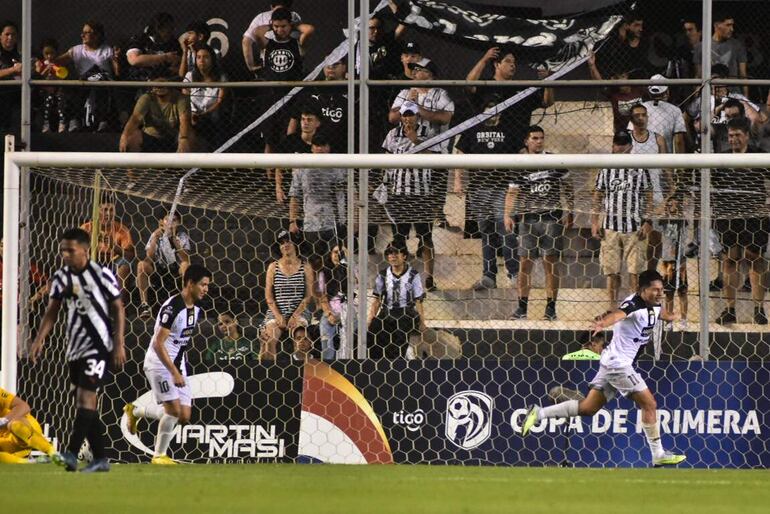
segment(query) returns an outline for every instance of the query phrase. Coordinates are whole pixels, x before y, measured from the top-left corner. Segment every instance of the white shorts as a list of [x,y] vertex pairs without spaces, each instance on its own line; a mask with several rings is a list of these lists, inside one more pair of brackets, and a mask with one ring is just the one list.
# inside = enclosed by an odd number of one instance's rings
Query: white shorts
[[624,397],[634,393],[648,389],[647,385],[642,377],[631,365],[624,368],[608,368],[604,366],[600,366],[599,370],[589,385],[591,389],[595,389],[603,393],[607,401],[612,400],[618,393]]
[[145,370],[145,374],[149,382],[157,403],[161,403],[175,400],[179,400],[180,405],[191,406],[191,390],[188,377],[185,375],[185,386],[180,388],[174,385],[171,373],[164,368],[163,370]]

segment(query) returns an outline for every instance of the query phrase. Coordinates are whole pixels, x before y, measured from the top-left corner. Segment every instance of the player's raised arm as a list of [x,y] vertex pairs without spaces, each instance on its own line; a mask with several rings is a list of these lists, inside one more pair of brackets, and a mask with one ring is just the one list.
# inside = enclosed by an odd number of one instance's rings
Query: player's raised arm
[[50,298],[47,308],[37,334],[30,348],[30,357],[33,365],[36,364],[38,357],[41,355],[46,338],[52,329],[57,319],[59,311],[61,307],[61,300]]
[[627,317],[627,313],[623,310],[621,305],[621,308],[606,312],[599,317],[595,322],[593,327],[594,331],[592,335],[596,335]]
[[158,357],[161,362],[172,375],[174,383],[177,387],[185,387],[185,382],[184,377],[169,356],[166,350],[164,343],[168,338],[171,330],[161,325],[153,337],[152,346]]

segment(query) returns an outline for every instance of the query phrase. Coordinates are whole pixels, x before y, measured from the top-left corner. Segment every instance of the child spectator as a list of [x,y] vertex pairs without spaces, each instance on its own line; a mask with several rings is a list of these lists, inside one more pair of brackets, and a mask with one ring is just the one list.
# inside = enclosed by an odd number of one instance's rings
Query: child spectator
[[[44,86],[40,90],[42,105],[42,117],[43,121],[41,132],[46,133],[51,132],[53,114],[56,113],[54,124],[58,123],[58,133],[66,132],[66,104],[63,88],[54,86]],[[40,55],[35,62],[35,72],[42,78],[48,80],[57,80],[66,78],[68,74],[67,68],[55,65],[55,60],[59,51],[59,47],[57,41],[53,39],[45,39],[41,45]]]

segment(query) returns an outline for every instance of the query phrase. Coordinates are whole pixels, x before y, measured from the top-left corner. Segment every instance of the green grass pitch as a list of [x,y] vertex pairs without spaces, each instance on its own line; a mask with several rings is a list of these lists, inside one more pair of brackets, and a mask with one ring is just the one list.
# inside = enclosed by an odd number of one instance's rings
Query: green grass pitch
[[770,511],[770,470],[617,469],[507,468],[396,465],[392,466],[278,465],[182,465],[171,468],[147,465],[113,465],[112,472],[93,475],[68,473],[51,465],[0,465],[0,476],[6,492],[0,503],[2,512],[73,513],[101,512],[142,514],[159,512],[188,514],[203,513],[268,512],[313,514],[318,513],[368,513],[381,512],[404,513],[563,513],[619,512],[662,513],[765,513]]

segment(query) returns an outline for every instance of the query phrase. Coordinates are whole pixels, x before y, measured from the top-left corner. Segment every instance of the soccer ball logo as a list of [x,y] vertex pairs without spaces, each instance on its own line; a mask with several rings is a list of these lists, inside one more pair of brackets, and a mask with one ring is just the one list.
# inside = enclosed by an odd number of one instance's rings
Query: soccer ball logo
[[445,421],[445,435],[452,443],[461,448],[468,450],[478,447],[490,437],[493,402],[492,398],[485,394],[477,391],[464,391],[454,395],[448,400]]

